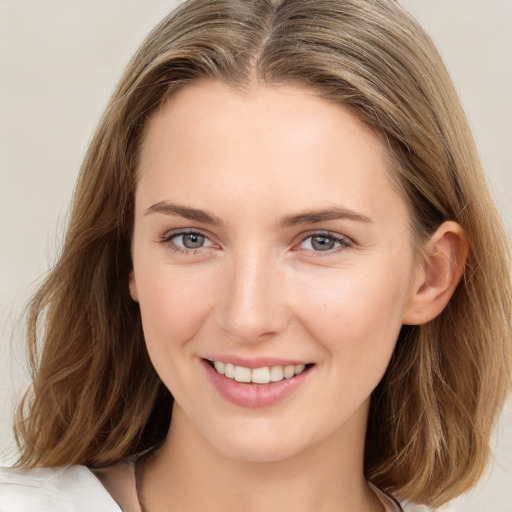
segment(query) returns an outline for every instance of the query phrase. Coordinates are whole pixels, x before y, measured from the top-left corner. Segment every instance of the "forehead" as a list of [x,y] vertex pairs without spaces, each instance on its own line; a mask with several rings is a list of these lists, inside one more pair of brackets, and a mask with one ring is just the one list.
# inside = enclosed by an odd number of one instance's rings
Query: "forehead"
[[[184,129],[191,125],[198,134],[201,128],[209,129],[214,126],[218,129],[211,134],[225,135],[230,127],[235,125],[239,134],[247,134],[253,136],[271,131],[276,135],[285,122],[294,126],[294,137],[300,144],[301,136],[309,140],[314,134],[313,130],[318,129],[322,125],[326,128],[339,126],[340,122],[345,122],[344,131],[357,129],[383,150],[382,139],[378,133],[360,120],[357,111],[352,107],[324,98],[315,89],[294,85],[272,84],[273,85],[255,84],[239,88],[220,81],[201,79],[185,86],[169,96],[158,110],[152,113],[144,128],[142,144],[146,147],[151,127],[157,124],[160,131],[165,123],[168,128],[176,128],[174,135],[178,132],[185,133]],[[320,121],[316,125],[312,123],[316,118]],[[280,121],[280,125],[276,125],[276,121]],[[172,116],[173,122],[168,123]],[[223,132],[217,130],[225,128]]]
[[353,209],[358,201],[367,202],[368,214],[391,194],[398,196],[389,177],[390,157],[386,146],[375,132],[356,117],[350,109],[319,97],[314,91],[294,86],[253,86],[246,90],[239,90],[219,82],[202,81],[186,86],[168,99],[161,109],[153,114],[147,125],[142,143],[137,195],[157,202],[165,189],[168,194],[178,193],[207,203],[214,194],[231,198],[243,189],[249,189],[266,201],[281,200],[290,195],[305,208],[312,207],[323,197],[326,203],[342,202]]

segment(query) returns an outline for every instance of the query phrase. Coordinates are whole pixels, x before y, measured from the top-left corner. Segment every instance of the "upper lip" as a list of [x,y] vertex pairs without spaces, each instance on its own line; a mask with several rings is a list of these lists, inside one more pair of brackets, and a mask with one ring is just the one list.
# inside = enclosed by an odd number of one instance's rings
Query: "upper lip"
[[208,356],[203,358],[209,361],[218,361],[252,369],[264,367],[281,366],[295,366],[303,364],[310,364],[310,361],[297,359],[289,359],[277,357],[260,357],[250,358],[233,355],[217,355],[213,356]]

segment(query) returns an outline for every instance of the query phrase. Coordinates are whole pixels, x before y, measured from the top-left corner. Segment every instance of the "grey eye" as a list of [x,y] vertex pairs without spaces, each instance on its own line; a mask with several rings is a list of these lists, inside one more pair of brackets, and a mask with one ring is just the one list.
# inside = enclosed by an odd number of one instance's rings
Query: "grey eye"
[[338,251],[351,246],[350,240],[340,235],[325,233],[316,233],[318,234],[313,234],[304,239],[299,246],[302,249],[314,252],[328,252],[332,251],[334,253]]
[[173,238],[173,242],[177,245],[183,247],[187,249],[194,249],[203,247],[207,238],[199,233],[188,233],[186,234],[177,235]]
[[314,250],[319,251],[326,251],[330,250],[334,248],[337,242],[335,239],[325,236],[312,236],[311,239],[311,246]]

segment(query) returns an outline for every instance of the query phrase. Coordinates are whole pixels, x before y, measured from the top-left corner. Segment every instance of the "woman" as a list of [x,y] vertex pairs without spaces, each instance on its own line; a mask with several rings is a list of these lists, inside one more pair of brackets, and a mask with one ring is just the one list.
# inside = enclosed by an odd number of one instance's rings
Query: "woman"
[[[89,510],[283,510],[422,510],[412,503],[438,507],[474,485],[487,462],[489,435],[510,383],[510,244],[486,187],[465,118],[443,65],[425,32],[393,1],[353,0],[218,1],[188,0],[155,28],[130,63],[99,126],[84,163],[61,259],[32,302],[29,322],[34,368],[33,391],[20,409],[17,431],[21,452],[18,468],[2,471],[3,509]],[[41,329],[44,347],[38,354]]]

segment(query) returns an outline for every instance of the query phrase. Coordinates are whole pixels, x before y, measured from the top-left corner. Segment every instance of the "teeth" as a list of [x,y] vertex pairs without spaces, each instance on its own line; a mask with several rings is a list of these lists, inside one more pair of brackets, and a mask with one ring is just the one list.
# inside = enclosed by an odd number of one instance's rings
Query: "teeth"
[[230,363],[226,363],[225,366],[225,376],[230,378],[233,379],[234,377],[234,369],[235,369],[234,365]]
[[237,382],[262,384],[266,384],[270,382],[276,382],[290,378],[301,373],[305,370],[305,364],[295,365],[281,366],[263,367],[252,369],[240,366],[236,366],[230,363],[225,363],[221,361],[214,361],[213,364],[216,371],[220,374],[237,381]]
[[305,368],[305,364],[302,364],[295,367],[295,375],[297,375],[303,372]]
[[294,376],[295,372],[295,366],[291,365],[290,366],[286,366],[283,371],[284,377],[284,378],[288,379]]
[[283,368],[282,366],[273,366],[270,370],[270,379],[273,383],[274,382],[280,381],[284,379]]
[[251,373],[251,381],[254,383],[261,384],[265,384],[270,382],[270,371],[269,367],[263,367],[261,368],[257,368],[252,370]]
[[220,361],[215,361],[214,364],[214,366],[217,372],[220,374],[224,375],[225,371],[225,363],[224,363]]
[[251,382],[251,369],[239,366],[235,366],[234,371],[234,379],[239,382],[243,382],[247,383]]

